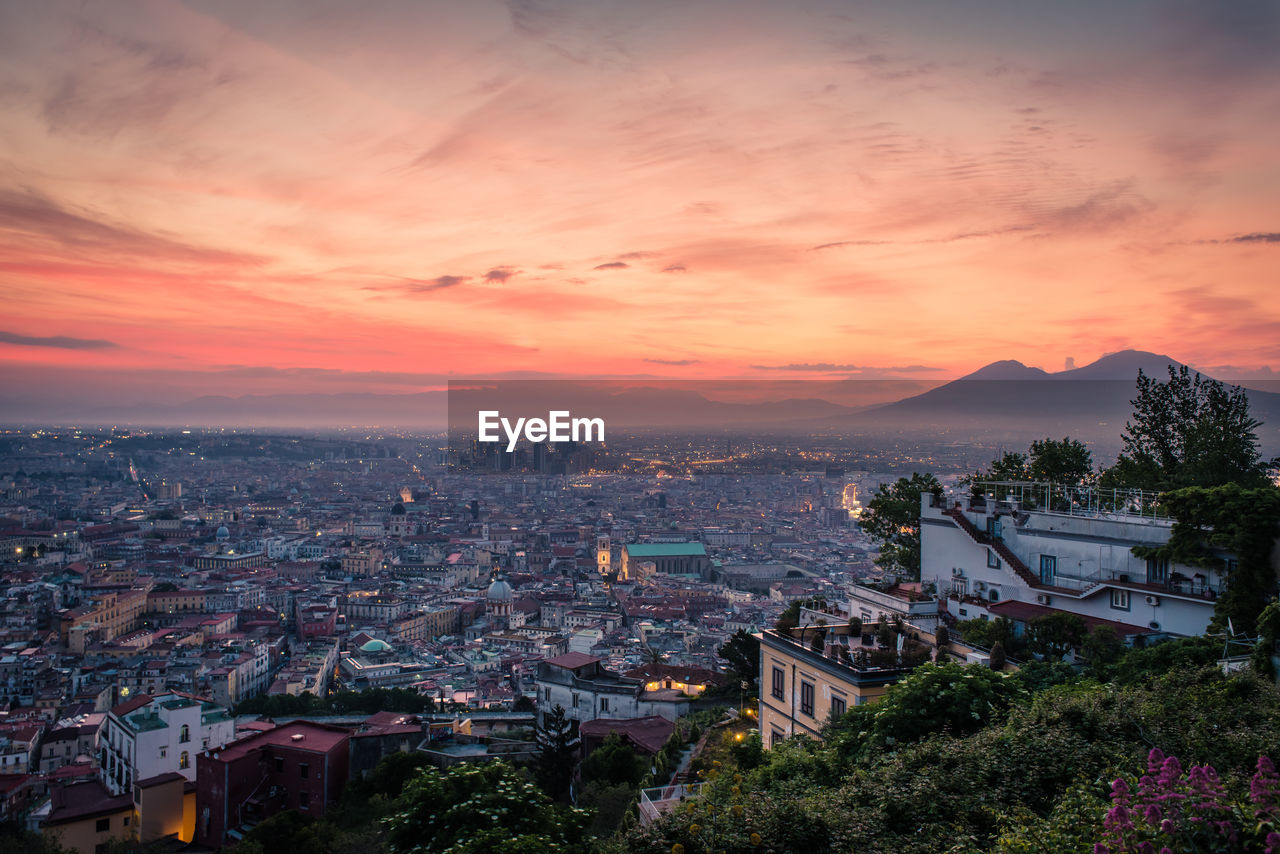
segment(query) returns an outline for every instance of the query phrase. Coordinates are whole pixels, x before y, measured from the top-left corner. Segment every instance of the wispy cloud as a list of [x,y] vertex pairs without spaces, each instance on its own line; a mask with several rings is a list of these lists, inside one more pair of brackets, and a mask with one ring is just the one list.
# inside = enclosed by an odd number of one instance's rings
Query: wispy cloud
[[644,362],[669,366],[685,366],[701,364],[701,360],[693,359],[679,359],[675,360],[655,358],[644,358]]
[[593,270],[603,270],[628,269],[630,265],[624,262],[618,261],[600,264],[594,267]]
[[884,367],[850,364],[824,363],[792,363],[781,365],[750,365],[752,369],[777,371],[814,372],[887,373],[911,373],[934,372],[943,370],[942,368],[915,364],[913,365]]
[[503,284],[521,272],[509,266],[498,267],[492,268],[484,274],[483,279],[485,282]]
[[118,346],[115,342],[99,339],[87,339],[64,336],[54,336],[44,337],[23,335],[5,331],[0,331],[0,343],[12,344],[23,346],[40,347],[71,350],[89,350],[110,349]]

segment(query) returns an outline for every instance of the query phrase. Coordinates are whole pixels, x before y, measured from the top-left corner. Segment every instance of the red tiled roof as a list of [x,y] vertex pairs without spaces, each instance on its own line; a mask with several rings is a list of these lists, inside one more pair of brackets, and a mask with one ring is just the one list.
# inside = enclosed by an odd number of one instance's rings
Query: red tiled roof
[[632,719],[605,719],[599,718],[580,724],[580,732],[583,737],[604,739],[609,733],[616,732],[648,753],[657,754],[674,731],[675,723],[659,716],[649,716]]
[[151,696],[144,694],[140,694],[133,698],[121,703],[110,710],[118,717],[122,717],[140,708],[149,704],[153,700]]
[[[991,614],[1022,622],[1026,622],[1037,617],[1065,613],[1075,613],[1045,606],[1013,600],[1006,600],[1001,602],[990,604],[987,609]],[[1089,630],[1097,626],[1109,626],[1121,635],[1151,634],[1153,630],[1147,627],[1112,621],[1084,614],[1078,614]]]
[[[267,746],[282,746],[319,753],[325,753],[348,740],[350,733],[349,729],[303,720],[295,720],[267,731],[252,734],[233,742],[213,753],[219,761],[231,761]],[[294,741],[293,735],[302,735],[301,739]]]

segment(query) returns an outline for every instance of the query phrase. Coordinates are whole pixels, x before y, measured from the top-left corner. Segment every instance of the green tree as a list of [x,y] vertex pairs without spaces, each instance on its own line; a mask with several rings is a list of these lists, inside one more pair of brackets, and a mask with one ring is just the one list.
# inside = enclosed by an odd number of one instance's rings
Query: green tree
[[919,521],[921,496],[927,492],[939,500],[942,495],[942,486],[932,474],[913,473],[910,478],[899,478],[893,485],[881,484],[860,518],[861,528],[879,542],[880,550],[876,562],[884,571],[917,581],[920,576],[920,525]]
[[1103,473],[1103,485],[1164,491],[1192,486],[1210,487],[1233,483],[1248,487],[1264,486],[1269,465],[1262,461],[1256,430],[1262,424],[1250,415],[1247,392],[1237,386],[1230,387],[1182,367],[1169,366],[1169,379],[1163,382],[1139,372],[1132,416],[1123,435],[1123,450],[1115,465]]
[[624,784],[633,788],[637,786],[648,772],[649,762],[638,754],[616,733],[610,733],[601,744],[586,757],[581,766],[581,772],[584,782],[596,781],[611,785]]
[[586,818],[584,811],[556,806],[544,793],[504,761],[485,764],[465,764],[443,771],[428,766],[408,782],[387,825],[389,848],[393,854],[512,854],[518,852],[582,851]]
[[1079,648],[1082,655],[1088,662],[1089,671],[1094,677],[1103,678],[1110,672],[1110,667],[1125,653],[1125,645],[1116,630],[1110,626],[1101,625],[1091,628]]
[[569,719],[564,708],[558,704],[543,715],[535,731],[535,739],[539,748],[536,770],[538,782],[553,799],[560,800],[567,795],[576,762],[579,740],[576,734],[574,722]]
[[1164,546],[1133,548],[1134,554],[1140,557],[1168,560],[1186,565],[1220,569],[1226,578],[1226,587],[1215,603],[1215,626],[1225,630],[1228,618],[1236,631],[1252,634],[1259,613],[1277,591],[1276,576],[1269,559],[1280,531],[1280,488],[1270,485],[1252,488],[1230,483],[1211,488],[1191,487],[1166,493],[1161,500],[1175,521],[1169,539]]
[[1034,654],[1042,655],[1046,661],[1059,661],[1069,653],[1079,648],[1083,642],[1086,632],[1086,626],[1082,618],[1077,615],[1064,612],[1058,612],[1033,618],[1027,623],[1027,649]]
[[744,630],[739,629],[717,650],[717,654],[728,664],[730,677],[733,681],[735,690],[741,682],[748,682],[748,693],[755,695],[759,689],[757,684],[760,652],[760,640]]

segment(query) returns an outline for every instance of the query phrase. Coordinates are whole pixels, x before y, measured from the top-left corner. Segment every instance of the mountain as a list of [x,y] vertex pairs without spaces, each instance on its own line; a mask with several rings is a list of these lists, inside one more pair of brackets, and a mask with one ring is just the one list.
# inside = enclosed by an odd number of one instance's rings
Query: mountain
[[[860,427],[925,432],[960,432],[1019,441],[1067,435],[1094,443],[1108,451],[1118,448],[1126,421],[1130,418],[1138,371],[1158,379],[1167,379],[1169,365],[1179,369],[1183,363],[1169,356],[1143,351],[1127,350],[1107,355],[1081,368],[1051,373],[1010,360],[995,362],[959,379],[923,393],[852,416]],[[1258,432],[1265,454],[1280,451],[1280,393],[1247,389],[1253,416],[1264,423]]]

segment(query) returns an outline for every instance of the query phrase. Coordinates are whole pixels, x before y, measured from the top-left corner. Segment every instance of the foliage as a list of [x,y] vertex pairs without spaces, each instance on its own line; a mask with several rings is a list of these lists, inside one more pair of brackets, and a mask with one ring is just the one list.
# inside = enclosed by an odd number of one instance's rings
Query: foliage
[[1065,612],[1058,612],[1051,614],[1041,615],[1030,620],[1027,625],[1027,648],[1031,653],[1043,656],[1046,661],[1060,661],[1069,653],[1079,648],[1083,642],[1086,628],[1083,619],[1077,615]]
[[581,765],[581,774],[584,782],[600,782],[611,785],[624,784],[637,787],[647,772],[649,764],[647,760],[640,756],[616,733],[610,733],[599,746],[588,755]]
[[575,724],[567,716],[565,709],[558,704],[544,714],[535,731],[535,737],[539,750],[536,767],[538,782],[553,799],[560,800],[567,796],[576,761],[579,740],[575,732]]
[[1002,714],[1022,691],[1018,682],[984,667],[949,663],[940,665],[924,664],[890,687],[876,705],[864,745],[864,751],[893,750],[934,733],[964,734],[976,731]]
[[718,656],[728,663],[728,675],[734,684],[730,687],[737,688],[742,681],[748,683],[748,694],[755,695],[758,691],[758,674],[760,650],[760,639],[740,628],[717,650]]
[[1220,659],[1223,650],[1222,643],[1205,637],[1194,637],[1182,639],[1171,639],[1147,647],[1130,649],[1123,653],[1111,670],[1111,678],[1120,685],[1131,685],[1167,672],[1171,669],[1210,666]]
[[322,698],[307,692],[297,695],[275,695],[259,694],[240,703],[234,710],[237,715],[262,715],[272,717],[284,716],[364,713],[371,714],[382,711],[413,713],[432,712],[436,706],[432,697],[404,688],[374,688],[358,692],[341,692]]
[[[888,705],[858,706],[826,728],[822,744],[802,738],[790,739],[765,752],[761,764],[735,784],[723,778],[712,781],[699,800],[712,803],[716,818],[698,820],[698,834],[691,834],[689,813],[667,816],[631,832],[607,853],[668,854],[677,843],[686,851],[855,851],[931,854],[942,851],[1093,851],[1072,846],[1067,830],[1083,845],[1096,841],[1091,828],[1100,828],[1107,806],[1105,784],[1126,768],[1139,768],[1151,746],[1218,769],[1224,775],[1249,775],[1258,757],[1280,743],[1280,698],[1274,686],[1249,674],[1227,677],[1215,668],[1176,670],[1132,686],[1103,685],[1087,680],[1057,685],[1028,698],[1014,676],[984,675],[1016,691],[1008,708],[958,735],[925,730],[923,737],[890,750],[875,747],[876,716]],[[909,720],[910,708],[904,700],[893,716]],[[935,714],[926,695],[923,713]],[[750,841],[752,832],[760,836],[757,848]],[[1042,665],[1052,672],[1066,665]]]
[[1248,395],[1238,386],[1229,387],[1181,367],[1169,366],[1169,379],[1163,382],[1139,372],[1132,419],[1126,425],[1123,450],[1115,466],[1103,473],[1103,485],[1166,491],[1190,486],[1211,487],[1234,483],[1248,488],[1265,485],[1267,466],[1261,460],[1256,432],[1261,423],[1250,416]]
[[1061,485],[1077,486],[1086,483],[1093,475],[1093,463],[1091,453],[1086,445],[1078,440],[1065,437],[1061,440],[1047,439],[1033,441],[1027,454],[1009,452],[992,461],[988,470],[975,472],[967,481],[1009,481],[1051,483]]
[[27,830],[15,822],[0,822],[0,852],[23,852],[23,854],[73,854],[72,850],[61,846],[57,840],[49,836]]
[[860,518],[861,528],[880,543],[880,551],[875,563],[887,572],[900,575],[912,580],[918,580],[920,576],[920,534],[919,521],[921,497],[924,493],[932,493],[937,499],[942,497],[942,486],[932,474],[913,473],[910,478],[899,478],[893,485],[881,484]]
[[1006,649],[1017,649],[1019,641],[1015,638],[1013,622],[1003,617],[992,619],[977,618],[958,622],[956,627],[965,643],[971,644],[990,649],[998,642],[1003,644]]
[[1090,674],[1098,678],[1105,678],[1110,672],[1111,667],[1125,652],[1126,648],[1123,641],[1112,626],[1099,625],[1092,628],[1083,640],[1079,648],[1080,653],[1086,660]]
[[1259,612],[1276,592],[1276,576],[1270,565],[1270,555],[1280,530],[1280,488],[1268,486],[1249,489],[1233,483],[1211,488],[1190,487],[1165,494],[1161,500],[1175,520],[1168,543],[1159,547],[1140,547],[1132,549],[1138,557],[1164,559],[1190,566],[1225,567],[1228,555],[1236,561],[1235,568],[1228,575],[1226,588],[1215,605],[1215,626],[1223,630],[1229,618],[1237,632],[1253,633]]
[[555,806],[541,790],[504,761],[485,764],[465,764],[443,771],[428,766],[408,782],[386,824],[390,851],[399,854],[504,854],[511,852],[558,851],[583,851],[584,829],[587,817],[582,810]]

